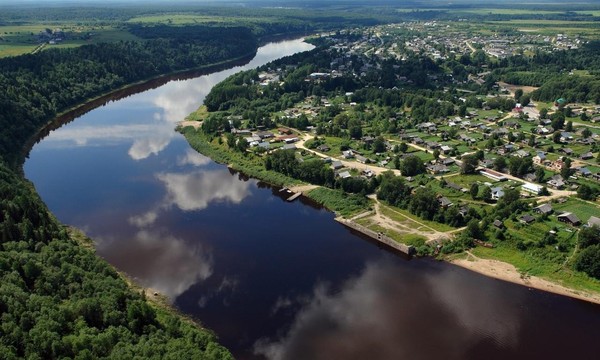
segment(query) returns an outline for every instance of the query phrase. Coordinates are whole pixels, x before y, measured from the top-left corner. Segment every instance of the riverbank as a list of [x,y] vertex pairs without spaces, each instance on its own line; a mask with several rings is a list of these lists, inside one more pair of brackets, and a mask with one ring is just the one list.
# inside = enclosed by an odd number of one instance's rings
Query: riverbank
[[598,304],[600,304],[600,293],[594,293],[567,287],[555,282],[550,281],[536,276],[527,275],[521,272],[514,266],[508,263],[497,260],[481,258],[468,251],[467,250],[466,254],[459,254],[464,257],[452,257],[445,259],[450,263],[486,276],[532,288],[574,298]]
[[[219,145],[218,140],[214,139],[212,144],[199,129],[188,122],[187,127],[180,130],[194,149],[216,161],[245,174],[276,186],[287,186],[296,191],[302,190],[305,196],[319,203],[337,215],[345,217],[344,224],[350,221],[354,224],[361,226],[350,218],[362,212],[368,211],[372,204],[368,203],[363,206],[351,206],[350,201],[351,195],[343,194],[339,191],[305,184],[275,172],[265,170],[261,161],[253,161],[242,155],[228,150],[224,144]],[[507,262],[498,260],[481,258],[469,252],[453,255],[444,259],[450,263],[487,276],[528,287],[600,304],[600,292],[594,292],[574,287],[565,286],[558,282],[536,276],[524,274],[518,270],[516,266]],[[386,222],[379,221],[378,224],[385,227]],[[395,230],[389,227],[389,231]],[[449,232],[453,234],[456,230]],[[435,233],[437,237],[441,234]],[[371,237],[378,241],[376,237]]]
[[256,55],[257,48],[253,52],[231,59],[215,63],[159,75],[125,85],[94,97],[87,99],[80,103],[75,105],[60,113],[55,117],[40,128],[23,146],[22,151],[21,167],[34,145],[40,141],[52,131],[57,129],[67,124],[85,114],[112,101],[117,101],[133,94],[157,88],[171,81],[175,81],[186,80],[229,68],[246,64]]

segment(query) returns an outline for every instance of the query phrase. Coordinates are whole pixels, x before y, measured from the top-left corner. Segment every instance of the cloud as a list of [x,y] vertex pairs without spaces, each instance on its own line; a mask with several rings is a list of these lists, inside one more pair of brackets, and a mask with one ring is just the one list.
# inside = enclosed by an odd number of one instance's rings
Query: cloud
[[186,153],[182,156],[178,157],[178,165],[181,166],[189,165],[198,166],[203,166],[209,164],[211,161],[211,159],[203,155],[192,149],[187,149]]
[[154,223],[158,217],[158,211],[154,210],[152,210],[144,214],[137,216],[133,216],[128,219],[130,224],[134,225],[141,228],[146,227]]
[[164,134],[163,136],[151,137],[135,140],[128,152],[129,156],[134,160],[142,160],[147,158],[151,155],[157,155],[169,145],[173,136],[172,134]]
[[214,171],[210,172],[195,172],[187,174],[169,173],[161,173],[156,177],[166,185],[167,194],[162,206],[165,207],[176,206],[183,211],[200,210],[205,209],[211,202],[218,201],[227,201],[235,204],[239,203],[250,194],[249,183],[241,181],[234,177],[228,171]]
[[[409,272],[388,260],[368,264],[360,275],[347,281],[335,292],[326,282],[315,285],[309,300],[302,305],[287,333],[278,339],[261,338],[255,343],[254,352],[270,360],[319,359],[428,359],[438,357],[443,353],[445,359],[462,359],[479,344],[493,339],[508,347],[515,344],[519,326],[519,318],[515,308],[501,301],[500,289],[487,289],[482,293],[480,288],[470,286],[455,274],[444,272],[428,273],[424,284],[422,276],[411,278]],[[278,298],[273,309],[278,310],[295,302],[285,298]],[[497,319],[503,319],[499,325]],[[304,300],[295,301],[302,304]]]
[[178,296],[184,292],[192,285],[198,282],[203,281],[210,277],[213,271],[213,262],[211,254],[198,245],[192,245],[180,239],[156,230],[150,231],[142,230],[137,232],[130,241],[109,241],[103,238],[98,239],[98,249],[111,263],[131,276],[143,286],[154,289],[174,300]]

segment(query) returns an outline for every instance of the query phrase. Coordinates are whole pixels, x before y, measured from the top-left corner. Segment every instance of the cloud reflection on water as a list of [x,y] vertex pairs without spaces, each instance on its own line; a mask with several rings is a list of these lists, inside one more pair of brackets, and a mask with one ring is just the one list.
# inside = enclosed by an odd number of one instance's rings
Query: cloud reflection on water
[[193,246],[186,241],[157,230],[139,230],[130,241],[112,241],[101,238],[96,239],[98,250],[118,268],[124,271],[141,283],[143,286],[152,288],[173,299],[181,294],[194,284],[207,279],[213,273],[213,260],[211,254],[198,245]]
[[[318,359],[425,359],[436,358],[443,353],[445,359],[462,359],[481,342],[491,341],[507,346],[515,344],[519,326],[519,319],[513,308],[491,289],[482,293],[477,287],[470,286],[457,275],[443,271],[429,274],[428,286],[419,292],[413,289],[423,289],[422,284],[412,286],[410,278],[399,277],[403,272],[389,260],[375,263],[369,263],[360,275],[347,281],[338,292],[333,292],[326,283],[316,285],[310,298],[300,297],[293,306],[288,299],[279,299],[274,306],[274,312],[284,307],[294,306],[300,308],[286,335],[278,339],[261,339],[255,343],[255,353],[263,355],[270,360]],[[430,321],[422,321],[423,316],[435,319],[436,326],[432,327]],[[432,299],[438,302],[438,306],[431,306]]]

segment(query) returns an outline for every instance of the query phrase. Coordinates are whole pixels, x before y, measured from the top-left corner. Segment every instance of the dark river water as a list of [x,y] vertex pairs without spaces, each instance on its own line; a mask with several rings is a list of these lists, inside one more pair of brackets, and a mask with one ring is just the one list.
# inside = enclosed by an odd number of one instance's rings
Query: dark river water
[[[597,342],[600,338],[600,306],[491,279],[448,264],[429,259],[408,260],[375,245],[333,221],[333,214],[303,200],[288,204],[279,195],[278,190],[229,170],[192,150],[174,128],[176,123],[198,107],[211,87],[241,67],[183,81],[172,81],[158,88],[133,95],[94,110],[55,131],[34,147],[24,170],[52,211],[62,222],[79,227],[96,241],[98,254],[142,284],[167,295],[178,309],[202,322],[219,336],[221,342],[241,359],[598,359]],[[298,39],[263,46],[247,68],[258,66],[276,58],[312,48]]]

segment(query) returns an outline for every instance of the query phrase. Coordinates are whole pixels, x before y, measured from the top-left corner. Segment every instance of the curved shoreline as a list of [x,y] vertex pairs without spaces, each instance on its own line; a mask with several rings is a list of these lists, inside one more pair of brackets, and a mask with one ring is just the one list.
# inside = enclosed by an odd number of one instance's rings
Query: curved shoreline
[[[572,298],[596,304],[600,304],[600,293],[591,292],[584,290],[580,290],[564,286],[557,282],[534,276],[522,276],[516,267],[510,263],[491,259],[477,258],[467,252],[455,255],[470,255],[472,260],[464,259],[453,259],[445,258],[441,260],[448,263],[472,271],[476,272],[484,276],[547,292]],[[237,164],[229,163],[223,159],[214,160],[211,156],[204,154],[214,161],[238,172],[246,174],[244,167]],[[361,237],[374,244],[379,246],[383,246],[389,250],[393,250],[393,248],[377,240],[360,233]],[[257,176],[249,176],[273,186],[283,186],[286,184],[278,184],[270,183],[267,179],[263,179]],[[288,187],[298,189],[305,185],[291,184]],[[191,148],[201,153],[201,151],[192,145],[186,137]],[[336,214],[336,212],[322,205],[326,209]],[[214,147],[206,142],[206,146],[213,148]],[[304,197],[311,198],[307,195],[303,194]],[[398,252],[391,251],[397,254]]]
[[19,166],[22,174],[22,168],[24,161],[28,156],[34,146],[53,131],[67,124],[81,116],[112,101],[117,101],[137,93],[157,88],[173,80],[185,80],[228,69],[237,66],[241,66],[250,62],[256,55],[258,48],[251,53],[246,54],[239,57],[216,63],[204,65],[196,68],[186,69],[149,78],[125,85],[121,87],[88,99],[81,103],[77,104],[62,112],[42,126],[38,130],[33,136],[31,136],[23,146],[21,152],[22,156]]
[[481,258],[475,256],[467,252],[467,258],[461,259],[443,259],[449,263],[480,274],[492,278],[505,281],[519,285],[568,297],[596,304],[600,304],[600,294],[570,288],[549,280],[535,276],[524,275],[519,272],[516,267],[509,263],[497,260]]

